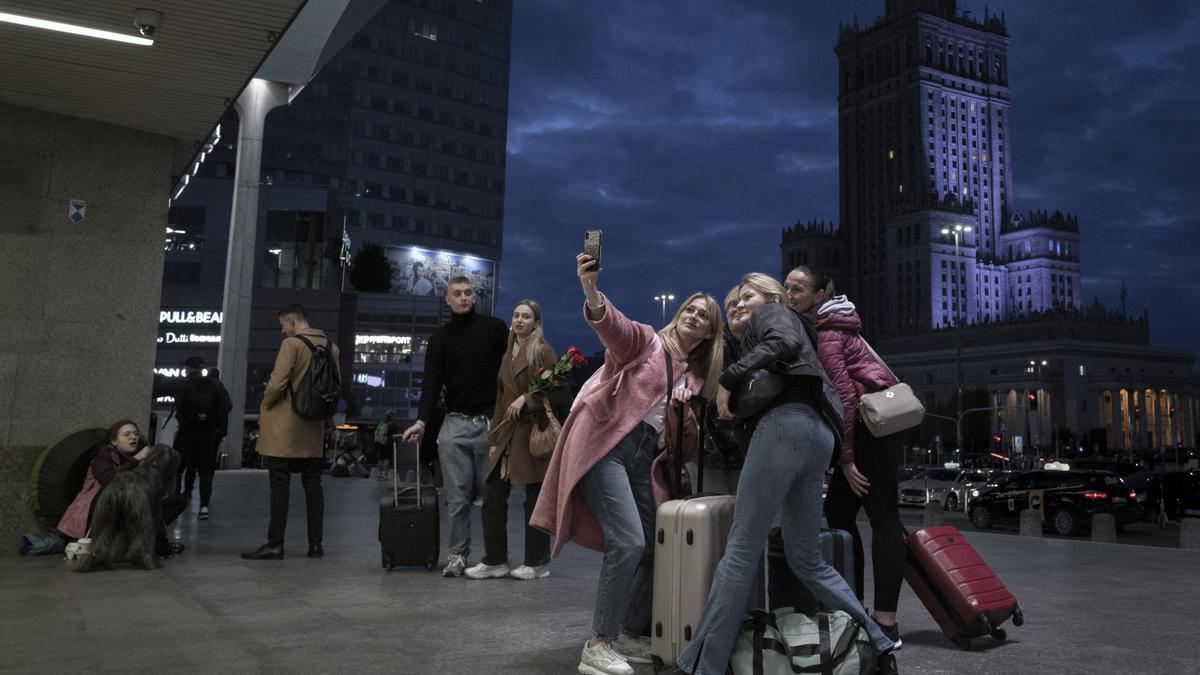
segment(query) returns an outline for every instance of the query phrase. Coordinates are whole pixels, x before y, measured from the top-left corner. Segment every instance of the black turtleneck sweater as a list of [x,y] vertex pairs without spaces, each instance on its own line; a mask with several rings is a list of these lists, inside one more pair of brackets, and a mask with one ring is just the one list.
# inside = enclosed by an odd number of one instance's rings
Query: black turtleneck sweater
[[496,317],[478,314],[473,308],[469,313],[461,315],[455,314],[431,335],[427,348],[423,384],[418,419],[428,422],[438,402],[444,386],[447,411],[469,415],[489,415],[493,414],[497,392],[497,379],[507,342],[508,326]]

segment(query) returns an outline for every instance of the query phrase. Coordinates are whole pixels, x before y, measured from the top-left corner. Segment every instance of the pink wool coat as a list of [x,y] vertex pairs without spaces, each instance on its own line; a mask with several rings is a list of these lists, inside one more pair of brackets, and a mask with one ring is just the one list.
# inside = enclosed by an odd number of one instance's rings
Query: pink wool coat
[[[629,320],[605,298],[606,312],[599,321],[589,320],[585,305],[584,317],[597,333],[606,349],[605,363],[593,388],[582,393],[565,424],[550,462],[530,524],[553,535],[555,539],[552,555],[556,557],[568,541],[596,551],[604,551],[603,532],[578,487],[583,476],[636,427],[664,395],[667,377],[663,345],[652,327]],[[652,467],[652,488],[655,507],[670,499],[663,464],[669,454],[665,449],[655,457]],[[684,461],[690,461],[697,455],[699,434],[697,422],[691,406],[685,408]],[[668,437],[667,448],[673,448],[677,421],[672,406],[668,406],[666,426]],[[695,393],[701,392],[704,380],[687,372],[684,384]],[[673,372],[676,379],[685,373],[686,363],[673,359]]]

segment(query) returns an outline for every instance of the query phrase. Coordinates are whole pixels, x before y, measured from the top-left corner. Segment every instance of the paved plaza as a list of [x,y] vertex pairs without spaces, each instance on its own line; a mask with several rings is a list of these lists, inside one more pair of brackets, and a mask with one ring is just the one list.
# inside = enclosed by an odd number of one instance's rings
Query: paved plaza
[[[121,570],[81,575],[66,572],[59,558],[0,557],[0,670],[27,672],[387,672],[411,674],[568,675],[575,672],[581,645],[588,634],[600,555],[571,546],[552,565],[552,577],[539,581],[446,579],[420,568],[382,571],[376,534],[378,499],[391,485],[364,479],[325,479],[327,504],[324,560],[304,558],[304,507],[297,478],[294,483],[287,559],[279,562],[246,562],[237,555],[262,543],[266,529],[267,485],[264,471],[244,470],[218,472],[211,520],[203,522],[186,512],[175,529],[188,550],[156,572]],[[1200,641],[1196,640],[1195,608],[1200,604],[1200,552],[972,532],[967,535],[1020,600],[1027,620],[1022,628],[1009,627],[1009,642],[1000,645],[984,638],[973,652],[962,652],[946,641],[908,588],[901,595],[900,620],[905,645],[898,658],[903,673],[1200,673]],[[510,519],[510,550],[520,555],[520,490],[515,490]],[[476,513],[473,562],[481,555],[482,539]],[[640,665],[637,675],[648,675],[653,669]]]

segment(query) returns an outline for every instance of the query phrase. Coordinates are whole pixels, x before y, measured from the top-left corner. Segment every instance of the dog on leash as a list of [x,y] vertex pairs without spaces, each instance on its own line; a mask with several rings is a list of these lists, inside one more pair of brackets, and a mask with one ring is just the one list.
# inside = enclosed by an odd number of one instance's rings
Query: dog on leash
[[114,564],[130,563],[134,568],[152,570],[160,568],[159,558],[155,551],[156,536],[162,516],[162,501],[177,492],[177,470],[180,460],[179,452],[170,447],[159,443],[148,456],[132,469],[119,472],[97,497],[93,507],[90,531],[92,540],[91,550],[74,561],[74,571],[84,573],[98,568],[111,569]]

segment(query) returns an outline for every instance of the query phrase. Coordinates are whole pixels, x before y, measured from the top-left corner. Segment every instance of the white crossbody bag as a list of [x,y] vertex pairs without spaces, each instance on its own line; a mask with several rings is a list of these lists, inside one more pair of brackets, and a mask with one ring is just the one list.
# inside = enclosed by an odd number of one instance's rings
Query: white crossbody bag
[[874,437],[885,436],[918,426],[922,422],[926,409],[909,386],[899,380],[866,340],[860,336],[864,344],[878,363],[883,366],[898,383],[881,391],[864,394],[860,397],[857,405],[859,417]]

